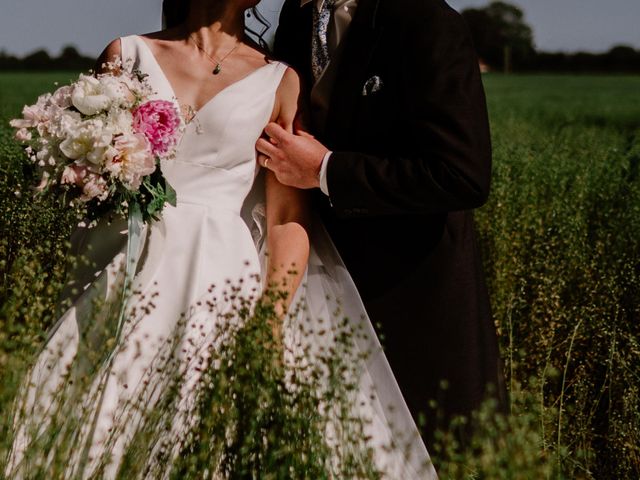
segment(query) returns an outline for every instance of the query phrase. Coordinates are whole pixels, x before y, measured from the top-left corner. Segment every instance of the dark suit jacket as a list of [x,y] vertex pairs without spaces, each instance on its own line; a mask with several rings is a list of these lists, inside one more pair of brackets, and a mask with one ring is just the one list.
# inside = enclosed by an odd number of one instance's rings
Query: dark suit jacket
[[[334,152],[328,166],[327,177],[331,203],[319,192],[316,199],[326,225],[360,291],[372,321],[380,327],[387,355],[412,412],[427,411],[428,400],[438,398],[446,416],[474,410],[484,398],[488,384],[492,384],[503,394],[496,337],[476,241],[471,210],[484,204],[489,193],[491,170],[491,147],[485,98],[476,55],[468,31],[461,17],[442,0],[361,0],[346,37],[325,129],[313,132]],[[312,3],[300,8],[300,0],[285,1],[275,42],[275,55],[295,68],[308,86],[312,85],[311,58]],[[373,76],[381,78],[382,88],[377,92],[363,96],[364,85]],[[428,441],[435,425],[433,412],[429,412],[425,437]],[[447,380],[448,390],[441,392],[441,380]]]

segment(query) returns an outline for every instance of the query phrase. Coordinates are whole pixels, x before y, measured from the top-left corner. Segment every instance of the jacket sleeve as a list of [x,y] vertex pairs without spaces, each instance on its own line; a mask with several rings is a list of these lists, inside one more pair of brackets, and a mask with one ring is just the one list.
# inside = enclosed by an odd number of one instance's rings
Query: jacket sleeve
[[486,202],[489,192],[491,169],[491,147],[485,97],[476,55],[466,24],[456,12],[446,9],[426,26],[410,28],[399,79],[402,118],[382,118],[381,122],[403,122],[404,135],[409,148],[403,148],[403,154],[382,156],[346,151],[337,151],[332,154],[327,170],[327,179],[332,206],[339,216],[364,216],[410,214],[432,214],[477,208]]

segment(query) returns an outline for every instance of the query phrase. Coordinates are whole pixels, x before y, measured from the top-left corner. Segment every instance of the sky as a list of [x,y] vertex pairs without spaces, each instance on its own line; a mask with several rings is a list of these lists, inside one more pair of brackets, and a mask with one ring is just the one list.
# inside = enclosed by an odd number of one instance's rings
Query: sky
[[[75,44],[83,53],[96,56],[110,40],[123,35],[153,31],[159,28],[161,20],[161,0],[2,0],[0,19],[0,49],[15,54],[22,55],[39,48],[45,48],[56,55],[64,45]],[[533,26],[537,48],[549,51],[605,51],[615,44],[627,44],[640,49],[640,29],[637,24],[640,17],[640,0],[509,0],[524,9],[527,21]],[[260,8],[273,25],[277,24],[277,14],[281,0],[263,0]],[[489,0],[448,0],[455,9],[487,5]]]

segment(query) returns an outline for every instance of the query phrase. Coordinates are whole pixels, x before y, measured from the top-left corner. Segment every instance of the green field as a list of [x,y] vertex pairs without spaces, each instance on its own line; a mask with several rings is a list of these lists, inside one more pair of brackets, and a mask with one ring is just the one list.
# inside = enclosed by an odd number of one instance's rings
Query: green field
[[[458,449],[443,433],[443,451],[439,453],[442,478],[530,479],[545,478],[640,479],[640,77],[610,76],[490,76],[485,77],[494,142],[494,179],[490,201],[476,216],[512,402],[512,415],[496,424],[488,422],[471,447]],[[55,212],[50,205],[14,194],[16,190],[30,181],[30,173],[11,137],[6,121],[19,113],[22,104],[34,101],[37,94],[51,89],[54,81],[67,82],[73,74],[59,73],[42,75],[0,74],[0,301],[0,381],[12,382],[19,352],[28,352],[37,347],[42,331],[54,320],[53,305],[64,275],[65,241],[70,229],[70,216]],[[0,409],[5,410],[11,397],[11,388],[0,391]],[[0,420],[0,433],[7,428],[6,420]],[[0,440],[0,466],[4,448]]]

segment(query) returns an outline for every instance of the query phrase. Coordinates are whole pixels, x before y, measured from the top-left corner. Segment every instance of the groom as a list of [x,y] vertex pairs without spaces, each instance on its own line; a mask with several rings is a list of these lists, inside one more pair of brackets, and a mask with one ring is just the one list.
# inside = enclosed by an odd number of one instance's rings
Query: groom
[[[425,413],[427,422],[422,435],[431,447],[433,430],[454,415],[471,413],[492,390],[502,406],[505,400],[496,336],[475,235],[472,211],[485,203],[490,189],[491,150],[485,98],[473,45],[463,19],[442,0],[285,0],[275,41],[275,55],[297,69],[310,91],[310,121],[312,137],[301,131],[291,135],[273,123],[265,131],[272,141],[259,140],[260,162],[273,170],[282,183],[301,188],[317,188],[316,201],[320,213],[361,294],[369,316],[383,338],[386,355],[415,419]],[[430,400],[438,401],[439,414],[429,407]]]

